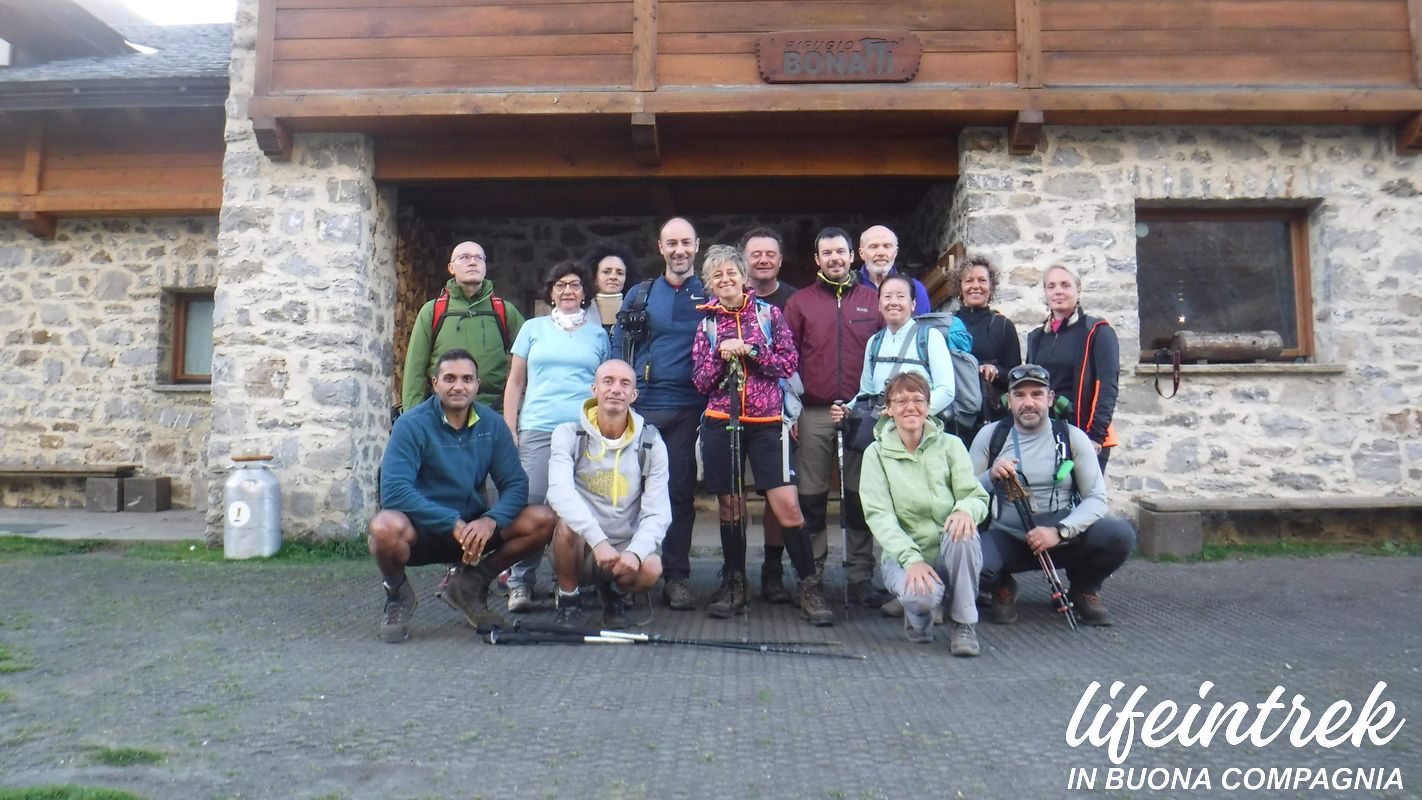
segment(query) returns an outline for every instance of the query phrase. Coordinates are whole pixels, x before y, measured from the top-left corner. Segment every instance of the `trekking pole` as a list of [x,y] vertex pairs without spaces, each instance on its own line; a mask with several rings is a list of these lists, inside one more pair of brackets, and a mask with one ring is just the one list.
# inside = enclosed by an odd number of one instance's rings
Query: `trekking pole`
[[865,655],[814,650],[777,642],[739,642],[731,640],[676,638],[632,632],[599,631],[597,635],[577,629],[566,629],[557,633],[538,633],[526,631],[545,627],[534,623],[521,623],[516,624],[524,630],[507,631],[497,626],[487,629],[483,639],[491,644],[669,644],[771,654],[782,654],[848,660],[867,660]]
[[744,501],[744,481],[742,443],[743,424],[741,420],[743,409],[743,393],[746,380],[744,367],[739,358],[734,358],[728,364],[728,371],[724,385],[728,390],[730,398],[729,408],[731,412],[727,427],[730,442],[732,511],[743,553],[747,546],[747,536],[744,516],[742,512]]
[[[704,639],[688,640],[652,633],[566,626],[555,624],[515,620],[514,629],[532,633],[554,633],[568,635],[624,638],[637,642],[653,644],[686,644],[692,641],[716,646],[723,645],[750,646],[835,647],[842,646],[842,642],[835,640],[761,640],[739,639]],[[488,629],[480,629],[480,633],[486,633]]]
[[[1054,608],[1063,616],[1071,630],[1076,631],[1078,626],[1072,603],[1057,573],[1055,565],[1048,551],[1044,550],[1037,554],[1039,565],[1045,575]],[[1018,512],[1024,524],[1029,531],[1037,527],[1030,505],[1029,494],[1019,479],[1019,475],[1015,472],[1002,481],[1004,492]]]
[[[839,514],[842,544],[842,560],[841,565],[845,572],[845,584],[844,595],[846,612],[850,607],[849,585],[848,574],[848,530],[846,510],[846,502],[847,492],[844,453],[844,430],[847,416],[835,424],[836,432],[836,451],[841,499]],[[836,399],[834,405],[843,408],[844,402]]]

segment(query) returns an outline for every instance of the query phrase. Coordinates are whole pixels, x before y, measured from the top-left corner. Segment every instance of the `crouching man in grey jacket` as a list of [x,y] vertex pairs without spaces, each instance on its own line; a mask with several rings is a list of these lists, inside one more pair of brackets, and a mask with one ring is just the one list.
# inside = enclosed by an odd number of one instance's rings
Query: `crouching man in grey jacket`
[[603,607],[603,626],[624,628],[628,595],[650,589],[663,573],[659,549],[671,521],[667,450],[656,430],[630,409],[637,395],[635,372],[624,360],[610,360],[598,367],[592,387],[593,397],[585,403],[581,419],[560,425],[552,434],[547,501],[559,518],[553,538],[559,624],[582,626],[580,584],[596,584]]

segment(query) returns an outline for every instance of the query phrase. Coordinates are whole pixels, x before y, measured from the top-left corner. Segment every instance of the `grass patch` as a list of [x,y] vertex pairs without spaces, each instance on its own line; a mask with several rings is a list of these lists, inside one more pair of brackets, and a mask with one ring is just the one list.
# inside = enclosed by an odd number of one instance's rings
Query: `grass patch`
[[364,538],[335,540],[318,542],[286,541],[275,555],[268,559],[252,559],[240,561],[226,561],[222,547],[210,547],[203,541],[154,542],[135,542],[92,540],[64,540],[0,535],[0,561],[106,552],[143,560],[241,564],[298,563],[313,563],[370,559]]
[[30,669],[32,665],[16,659],[10,648],[0,644],[0,674],[8,674],[22,671]]
[[1422,542],[1399,542],[1390,540],[1382,543],[1364,544],[1352,544],[1313,542],[1279,542],[1223,545],[1219,544],[1205,544],[1200,558],[1183,560],[1197,560],[1206,562],[1271,557],[1300,557],[1307,558],[1341,554],[1376,556],[1422,556]]
[[86,787],[70,785],[53,785],[49,786],[25,788],[0,788],[0,800],[144,800],[141,796],[129,792],[98,787]]
[[94,760],[100,763],[111,766],[130,766],[142,764],[155,764],[164,761],[166,757],[163,753],[139,748],[122,747],[124,748],[96,748],[93,754]]
[[88,553],[107,546],[107,542],[96,540],[68,540],[37,538],[30,536],[8,535],[0,535],[0,560],[12,560],[26,558],[71,555]]

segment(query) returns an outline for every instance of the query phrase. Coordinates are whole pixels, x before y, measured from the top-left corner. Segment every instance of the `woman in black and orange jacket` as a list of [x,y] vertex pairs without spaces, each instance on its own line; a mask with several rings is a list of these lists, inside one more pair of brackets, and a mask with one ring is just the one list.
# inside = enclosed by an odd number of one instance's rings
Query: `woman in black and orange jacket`
[[1085,314],[1080,305],[1081,278],[1076,271],[1064,265],[1054,265],[1044,274],[1043,287],[1049,314],[1043,325],[1028,334],[1026,362],[1043,366],[1050,373],[1053,392],[1071,401],[1072,409],[1064,418],[1087,433],[1097,450],[1099,464],[1104,472],[1111,450],[1117,443],[1112,423],[1118,393],[1119,373],[1119,344],[1115,332],[1105,320]]

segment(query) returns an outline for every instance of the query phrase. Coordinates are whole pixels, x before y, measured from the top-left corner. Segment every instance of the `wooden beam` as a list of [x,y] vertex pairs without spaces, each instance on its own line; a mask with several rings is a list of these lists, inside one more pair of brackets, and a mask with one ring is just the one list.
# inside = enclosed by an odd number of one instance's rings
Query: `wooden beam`
[[217,213],[221,209],[222,199],[221,189],[205,192],[181,192],[73,193],[48,193],[25,199],[26,208],[19,213],[31,212],[59,217],[82,216],[203,216]]
[[634,160],[639,166],[648,167],[658,167],[661,163],[661,152],[659,135],[655,115],[651,114],[642,113],[632,115],[631,122],[631,130]]
[[56,218],[49,214],[30,211],[23,211],[19,213],[19,218],[27,231],[37,238],[53,240],[56,234],[57,222]]
[[1407,0],[1407,6],[1409,18],[1409,28],[1411,44],[1411,52],[1415,83],[1422,87],[1422,0]]
[[1020,111],[1011,127],[1009,139],[1009,153],[1018,156],[1033,154],[1044,141],[1043,129],[1044,115],[1040,110],[1028,110]]
[[1404,155],[1422,155],[1422,113],[1417,113],[1397,129],[1397,153]]
[[253,95],[259,97],[269,94],[271,90],[272,66],[275,48],[275,40],[276,0],[258,0],[257,19],[257,32],[255,42],[255,67]]
[[1040,0],[1016,0],[1017,85],[1024,88],[1040,88],[1042,84],[1042,37]]
[[253,118],[252,122],[257,143],[261,150],[273,161],[289,161],[292,154],[292,134],[283,122],[270,118]]
[[22,195],[35,195],[40,192],[43,181],[45,131],[43,123],[36,121],[29,126],[24,157],[19,180],[19,190]]
[[634,0],[633,9],[633,37],[632,48],[633,70],[633,88],[637,91],[654,91],[657,87],[657,78],[656,69],[658,45],[657,0]]

